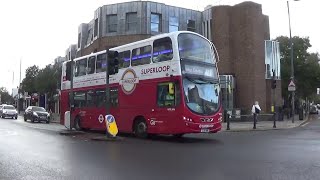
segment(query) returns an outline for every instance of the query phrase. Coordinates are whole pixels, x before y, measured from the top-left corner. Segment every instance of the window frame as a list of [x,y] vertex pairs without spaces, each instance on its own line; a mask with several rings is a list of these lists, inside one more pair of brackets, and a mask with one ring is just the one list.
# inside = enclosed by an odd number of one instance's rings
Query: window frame
[[[88,56],[87,63],[87,75],[91,74],[95,74],[96,72],[96,56],[90,56],[89,58]],[[91,70],[89,73],[89,63],[94,57],[93,63],[94,67],[92,72]]]
[[[171,16],[170,15],[169,20],[169,32],[172,32],[179,31],[179,19],[177,17]],[[173,24],[171,20],[173,19],[177,20],[177,24]],[[178,30],[171,31],[170,28],[173,28],[171,27],[176,27],[177,29]]]
[[[118,18],[117,14],[107,14],[106,17],[106,21],[107,27],[106,25],[107,29],[106,27],[106,33],[112,33],[117,32],[118,24],[117,20]],[[115,31],[111,30],[112,29],[109,27],[113,27],[113,26],[117,27],[115,29]],[[109,20],[111,20],[113,19],[111,18],[115,18],[115,21],[113,22]]]
[[[82,76],[87,75],[87,68],[88,62],[88,58],[84,58],[77,60],[75,63],[75,70],[74,77],[78,77]],[[79,66],[77,66],[81,63],[79,62],[82,61],[85,60],[86,61],[86,65],[84,69],[85,74],[79,75],[80,70],[79,72]]]
[[[126,31],[132,31],[136,30],[136,29],[138,22],[138,16],[137,12],[129,12],[127,13],[126,14]],[[135,15],[135,19],[134,21],[130,21],[132,20],[128,17],[132,15]],[[133,25],[131,24],[135,24],[135,27],[133,28],[129,25]]]
[[[162,28],[161,24],[162,20],[161,14],[157,13],[151,13],[150,20],[150,30],[151,32],[155,32],[157,33],[162,32]],[[157,31],[153,31],[152,29],[152,25],[157,25]],[[155,20],[154,22],[152,16],[157,16],[157,21],[158,19],[157,23]]]
[[[98,54],[96,57],[95,72],[96,73],[106,72],[107,66],[107,64],[106,53],[101,53],[103,54]],[[97,71],[98,69],[97,63],[101,60],[103,62],[99,63],[102,65],[99,67],[99,72]],[[103,60],[98,58],[102,56],[106,56],[105,57]],[[105,62],[105,67],[103,67],[103,65]]]
[[[176,107],[180,104],[181,101],[179,95],[180,90],[178,89],[178,85],[180,84],[173,82],[172,82],[162,82],[157,84],[157,90],[156,97],[157,107],[161,108]],[[158,94],[160,93],[160,87],[163,86],[169,86],[170,83],[172,83],[174,86],[174,92],[175,90],[173,100],[160,100],[163,101],[163,105],[160,104],[159,97],[163,95]],[[165,103],[169,101],[174,103],[170,105],[165,105],[167,104]],[[167,95],[169,92],[170,91],[167,91]]]
[[[191,19],[188,19],[187,22],[187,31],[197,32],[196,31],[196,21]],[[190,23],[194,23],[194,27],[192,27]]]
[[[163,38],[154,40],[152,46],[152,61],[153,63],[157,63],[165,61],[169,61],[173,59],[173,50],[172,39],[169,37],[165,37]],[[162,52],[161,51],[157,52],[159,51],[155,51],[155,47],[164,47],[162,46],[158,46],[160,45],[156,46],[156,45],[161,43],[162,42],[167,42],[165,43],[170,42],[166,40],[170,40],[171,50],[170,48],[171,52],[172,58],[170,59],[159,61],[155,61],[155,58],[156,58],[162,54],[157,54],[155,57],[155,52],[156,53]],[[165,54],[164,52],[163,54]]]
[[[148,64],[150,64],[152,60],[152,51],[153,49],[151,45],[148,45],[144,46],[132,49],[131,54],[131,66],[138,66]],[[138,59],[138,58],[134,60],[133,61],[134,56],[142,56],[147,55],[150,54],[149,58],[149,62],[147,63],[139,63],[135,64],[134,62],[144,62],[146,58],[144,57],[139,60]],[[148,47],[150,48],[150,52],[146,53],[141,55],[141,48],[145,48]],[[135,51],[138,51],[138,48],[140,52],[139,55],[134,54]]]

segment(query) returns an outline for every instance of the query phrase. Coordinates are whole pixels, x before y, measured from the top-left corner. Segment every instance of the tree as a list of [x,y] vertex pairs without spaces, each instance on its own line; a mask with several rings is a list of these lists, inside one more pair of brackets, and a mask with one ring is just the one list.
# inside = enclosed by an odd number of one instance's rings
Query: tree
[[36,85],[36,79],[39,72],[39,67],[35,65],[32,66],[27,68],[26,71],[26,75],[21,84],[21,90],[24,92],[33,93],[37,92]]
[[13,98],[8,92],[5,87],[1,87],[0,89],[1,101],[0,103],[3,104],[13,104],[14,100]]
[[49,97],[52,97],[56,92],[60,83],[60,76],[58,75],[62,74],[58,72],[61,72],[60,68],[58,64],[53,64],[55,65],[48,65],[44,68],[40,70],[36,78],[36,88],[39,93],[48,93]]
[[[300,98],[309,98],[313,96],[316,92],[316,88],[319,87],[320,77],[320,67],[318,63],[320,59],[318,53],[310,53],[306,50],[311,47],[310,41],[308,37],[304,38],[298,37],[296,36],[292,38],[293,43],[293,47],[294,75],[295,83],[297,87],[296,94],[297,99]],[[291,55],[290,42],[288,37],[280,36],[275,39],[280,43],[281,68],[282,90],[282,94],[285,100],[289,100],[290,95],[287,89],[291,76]]]

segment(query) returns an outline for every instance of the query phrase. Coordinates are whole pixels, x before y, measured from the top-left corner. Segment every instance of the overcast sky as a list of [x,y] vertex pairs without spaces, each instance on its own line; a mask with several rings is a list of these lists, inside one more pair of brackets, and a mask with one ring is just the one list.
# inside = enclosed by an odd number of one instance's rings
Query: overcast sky
[[[64,56],[66,50],[70,44],[77,44],[77,39],[78,27],[80,23],[86,23],[93,19],[94,10],[103,5],[130,1],[128,0],[29,0],[11,0],[9,1],[0,1],[0,18],[1,26],[0,31],[1,39],[0,47],[1,55],[0,86],[5,86],[10,91],[19,84],[19,61],[22,60],[22,80],[25,73],[25,69],[30,66],[35,64],[42,67],[52,62],[58,56]],[[317,13],[320,4],[318,0],[304,0],[296,1],[290,0],[290,5],[292,28],[292,36],[309,36],[313,47],[309,50],[312,52],[320,52],[320,27]],[[271,39],[281,35],[289,36],[286,0],[253,0],[262,5],[263,13],[269,16]],[[162,2],[169,5],[177,6],[202,11],[206,5],[232,5],[244,2],[240,0],[153,0],[156,2]]]

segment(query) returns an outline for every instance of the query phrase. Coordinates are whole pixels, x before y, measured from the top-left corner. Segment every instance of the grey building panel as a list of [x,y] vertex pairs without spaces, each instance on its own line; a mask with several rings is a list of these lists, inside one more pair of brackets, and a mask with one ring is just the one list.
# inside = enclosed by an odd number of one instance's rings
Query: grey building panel
[[111,14],[112,12],[112,5],[108,5],[107,4],[106,9],[107,14]]
[[117,14],[118,10],[117,12],[118,8],[118,6],[119,5],[116,4],[112,5],[111,12],[111,14]]
[[169,7],[169,16],[171,17],[175,16],[175,14],[174,7],[170,6]]
[[152,13],[157,11],[157,6],[156,8],[157,3],[151,2],[150,1],[151,7],[151,11]]
[[157,7],[156,12],[157,13],[162,14],[162,7],[165,5],[161,3],[157,3],[156,9]]

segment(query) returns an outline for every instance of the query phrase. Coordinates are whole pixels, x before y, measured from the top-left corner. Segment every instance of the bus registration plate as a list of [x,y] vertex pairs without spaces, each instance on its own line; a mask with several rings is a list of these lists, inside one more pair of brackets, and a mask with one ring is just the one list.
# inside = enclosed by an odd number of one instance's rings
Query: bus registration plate
[[208,129],[201,129],[201,132],[206,133],[210,132],[210,130]]

